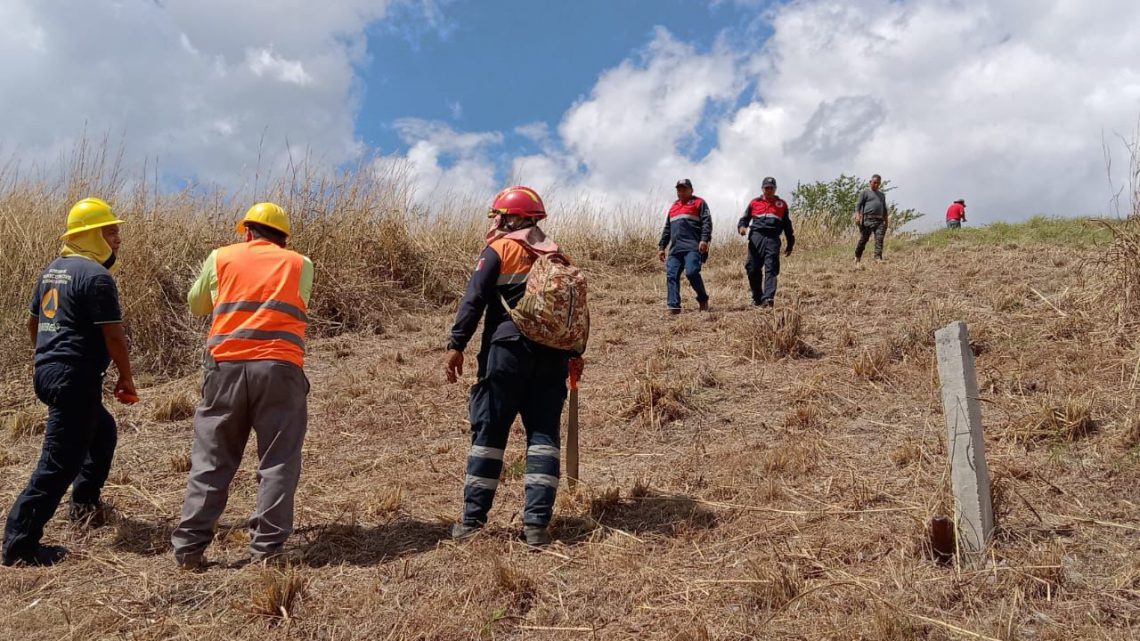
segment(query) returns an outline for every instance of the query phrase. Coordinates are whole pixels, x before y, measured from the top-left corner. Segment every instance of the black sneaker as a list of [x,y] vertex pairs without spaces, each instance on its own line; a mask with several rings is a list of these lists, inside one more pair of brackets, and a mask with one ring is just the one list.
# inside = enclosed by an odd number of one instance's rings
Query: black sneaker
[[552,538],[546,526],[536,526],[528,525],[524,527],[524,537],[527,544],[532,546],[539,547],[547,546],[552,543]]
[[103,527],[108,523],[109,519],[110,508],[100,501],[93,503],[79,503],[72,501],[69,507],[69,517],[72,522],[80,526],[93,529]]
[[459,522],[452,526],[450,534],[452,539],[458,541],[469,539],[477,534],[481,531],[482,526],[477,524],[470,524]]
[[6,553],[0,562],[4,566],[32,566],[45,567],[52,566],[62,561],[67,556],[67,549],[61,546],[43,545],[38,545],[32,550],[24,553],[12,554]]
[[702,301],[704,302],[699,302],[699,311],[706,312],[708,312],[710,308],[709,307],[709,302],[707,301]]

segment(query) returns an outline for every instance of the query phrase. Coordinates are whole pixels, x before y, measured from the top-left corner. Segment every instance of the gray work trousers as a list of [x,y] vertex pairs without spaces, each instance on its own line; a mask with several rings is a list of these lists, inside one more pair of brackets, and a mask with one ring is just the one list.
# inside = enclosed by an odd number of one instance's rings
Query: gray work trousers
[[226,505],[230,485],[238,468],[251,428],[256,433],[258,456],[258,487],[256,508],[249,521],[251,537],[250,554],[255,561],[279,552],[293,531],[294,497],[301,470],[302,447],[307,425],[307,396],[309,385],[303,370],[295,365],[274,360],[211,363],[207,365],[203,390],[203,399],[195,414],[190,473],[180,523],[171,536],[177,561],[203,553],[213,538],[216,525]]

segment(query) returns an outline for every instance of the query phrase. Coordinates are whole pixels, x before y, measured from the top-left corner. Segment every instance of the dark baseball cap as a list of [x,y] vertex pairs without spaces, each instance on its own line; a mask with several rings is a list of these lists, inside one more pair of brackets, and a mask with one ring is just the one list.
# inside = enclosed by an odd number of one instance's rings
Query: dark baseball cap
[[689,178],[685,178],[677,181],[675,187],[686,187],[691,189],[693,187],[691,182]]
[[776,187],[777,185],[776,180],[772,177],[769,176],[764,178],[762,182],[762,187]]

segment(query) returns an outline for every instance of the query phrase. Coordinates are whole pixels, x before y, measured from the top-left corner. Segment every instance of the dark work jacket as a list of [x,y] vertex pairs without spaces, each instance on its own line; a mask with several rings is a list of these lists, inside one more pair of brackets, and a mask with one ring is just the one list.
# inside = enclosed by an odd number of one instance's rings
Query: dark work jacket
[[794,246],[795,240],[793,227],[790,216],[790,210],[786,201],[777,197],[771,203],[761,196],[750,201],[738,223],[738,227],[748,227],[751,233],[757,233],[770,237],[778,237],[782,232],[787,239],[787,246],[789,250]]
[[710,210],[706,202],[701,198],[694,196],[685,204],[678,200],[670,207],[659,243],[659,249],[664,250],[672,243],[671,253],[677,254],[698,251],[699,243],[712,241],[712,222]]
[[513,307],[525,292],[527,278],[536,258],[532,253],[519,242],[504,238],[493,242],[482,251],[459,306],[455,323],[452,328],[448,348],[464,351],[474,335],[481,317],[485,314],[482,348],[485,352],[492,342],[520,337],[520,331],[504,307],[500,295]]

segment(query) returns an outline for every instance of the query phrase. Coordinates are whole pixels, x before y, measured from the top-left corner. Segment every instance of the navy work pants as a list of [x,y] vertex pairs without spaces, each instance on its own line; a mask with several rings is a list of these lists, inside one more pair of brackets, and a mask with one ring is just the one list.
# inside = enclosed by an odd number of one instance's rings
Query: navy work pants
[[755,232],[751,232],[749,236],[748,249],[748,258],[745,266],[751,291],[753,303],[758,305],[773,302],[776,293],[780,268],[780,254],[782,245],[780,236],[771,236]]
[[525,501],[523,520],[524,525],[546,526],[551,519],[560,475],[560,418],[567,393],[568,353],[544,347],[522,337],[515,337],[494,342],[479,356],[479,381],[473,386],[469,403],[472,443],[468,457],[464,496],[463,522],[469,525],[480,525],[486,522],[500,479],[509,432],[516,416],[520,416],[528,439],[524,481]]
[[55,513],[69,485],[73,485],[71,502],[82,505],[99,505],[101,491],[109,473],[117,440],[116,422],[102,404],[102,376],[67,364],[49,363],[35,368],[34,385],[36,395],[49,409],[41,456],[27,486],[15,501],[7,518],[4,536],[4,556],[20,555],[34,550],[40,542],[45,525]]
[[696,299],[698,303],[708,302],[709,297],[705,288],[701,274],[701,267],[705,256],[696,251],[669,253],[666,264],[667,296],[667,306],[671,309],[681,309],[680,286],[680,275],[683,270],[696,295]]

